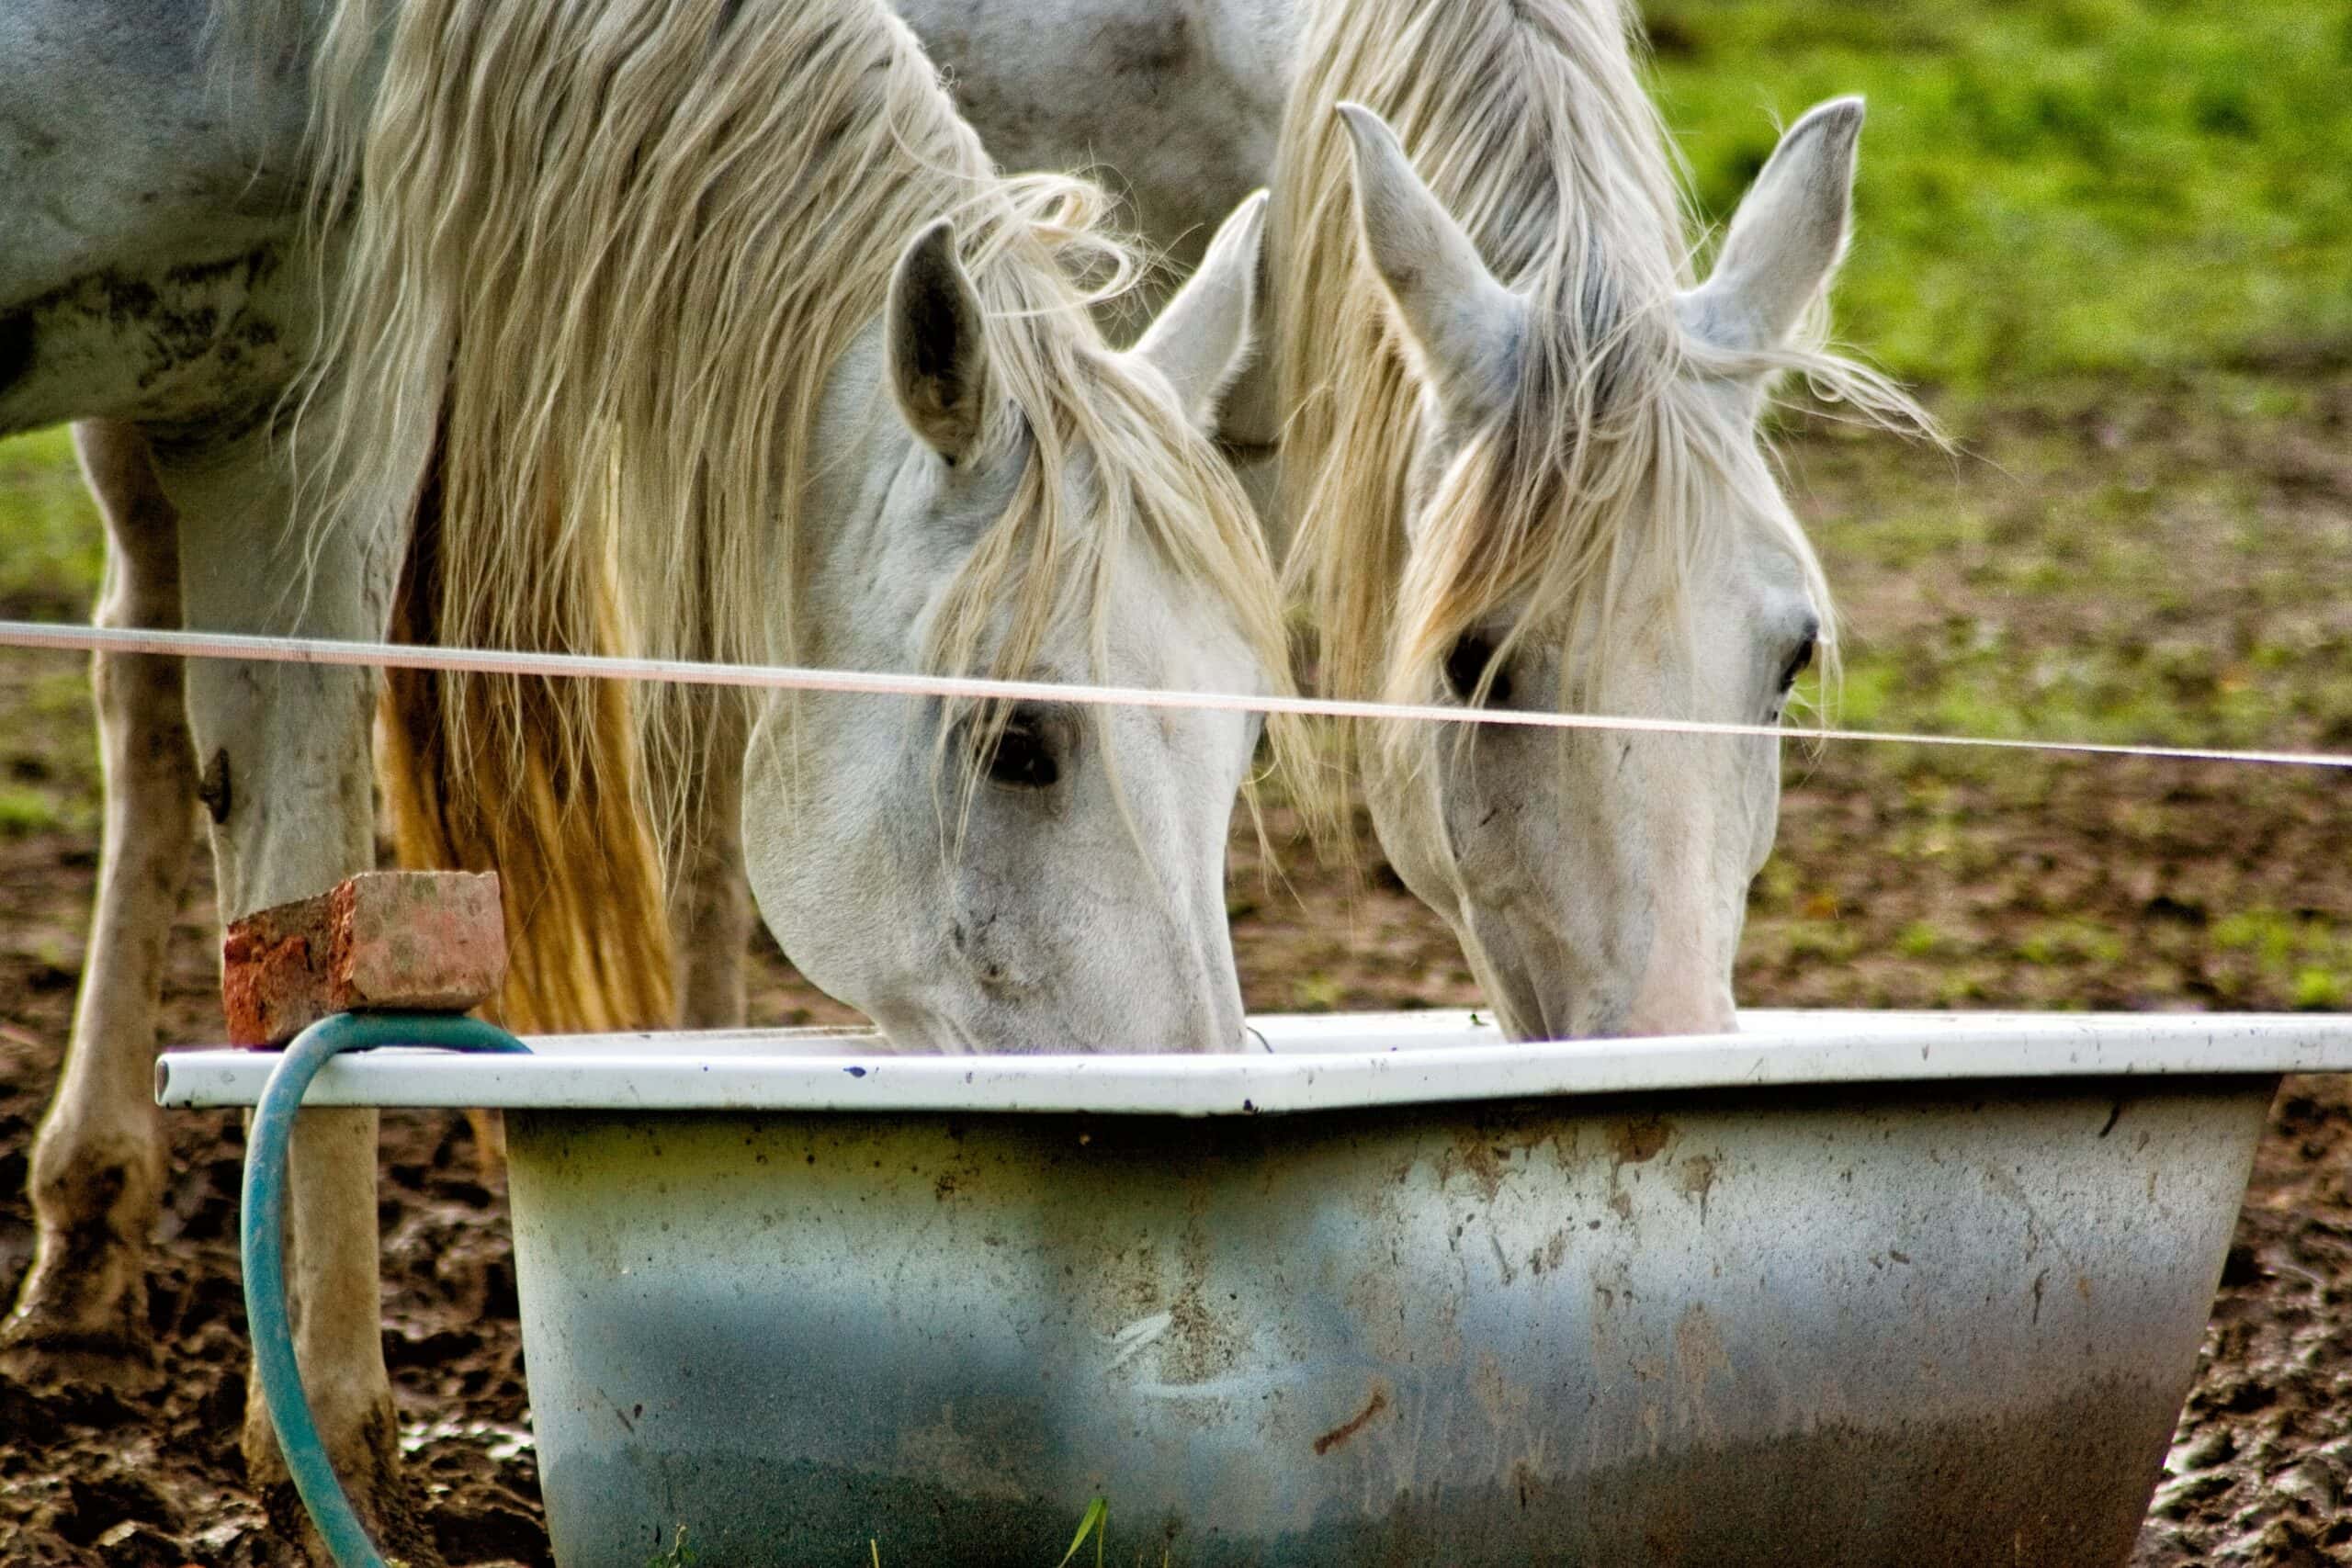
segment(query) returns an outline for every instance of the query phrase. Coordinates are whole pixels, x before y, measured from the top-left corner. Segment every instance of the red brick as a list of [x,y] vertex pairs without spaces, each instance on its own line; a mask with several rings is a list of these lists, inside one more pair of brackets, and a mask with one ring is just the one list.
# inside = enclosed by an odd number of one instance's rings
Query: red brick
[[325,895],[254,912],[231,925],[223,943],[223,996],[231,1043],[241,1045],[281,1044],[322,1016],[356,1008],[462,1012],[490,998],[503,982],[507,958],[497,875],[493,874],[378,872],[353,876]]

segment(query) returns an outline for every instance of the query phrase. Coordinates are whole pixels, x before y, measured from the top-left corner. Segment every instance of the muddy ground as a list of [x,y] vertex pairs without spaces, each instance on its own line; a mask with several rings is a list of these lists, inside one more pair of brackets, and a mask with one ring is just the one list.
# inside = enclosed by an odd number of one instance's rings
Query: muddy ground
[[[1780,852],[1756,888],[1738,992],[1747,1004],[2263,1009],[2344,1006],[2352,957],[2352,814],[2333,774],[2098,760],[1978,759],[1838,746],[1792,757]],[[1987,434],[1999,486],[1919,469],[1895,484],[1830,432],[1802,442],[1792,468],[1858,627],[1858,686],[1878,667],[1969,701],[1976,677],[2061,695],[2084,649],[2129,649],[2173,707],[2112,716],[2114,726],[2167,725],[2278,687],[2264,649],[2290,645],[2292,691],[2248,721],[2266,744],[2352,746],[2342,569],[2352,497],[2343,467],[2347,395],[2329,395],[2258,464],[2163,417],[2061,423]],[[2201,1367],[2135,1563],[2352,1564],[2352,1098],[2330,1080],[2290,1080],[2278,1100],[2209,1331]],[[232,1249],[242,1134],[233,1115],[172,1115],[172,1179],[150,1281],[162,1392],[0,1385],[0,1563],[164,1568],[276,1560],[236,1453],[244,1343]],[[455,1116],[387,1115],[382,1196],[385,1332],[409,1445],[450,1562],[545,1562],[502,1195]],[[11,1292],[30,1250],[25,1163],[68,1027],[96,858],[93,768],[78,666],[48,656],[0,657],[0,1292]],[[1476,1004],[1475,990],[1443,927],[1385,874],[1367,836],[1359,869],[1322,868],[1276,813],[1277,877],[1238,835],[1232,908],[1250,1006],[1276,1010]],[[2004,508],[2046,516],[2095,468],[2156,497],[2130,525],[2165,582],[2002,578]],[[165,1039],[202,1043],[219,1032],[209,887],[200,869],[172,944]],[[760,957],[758,1021],[820,1021],[848,1015],[799,986],[772,950]],[[1894,700],[1880,682],[1880,718],[1964,722],[1963,709]],[[2019,703],[2007,711],[2048,732],[2101,717]],[[2199,477],[2234,461],[2227,511]],[[2261,551],[2231,545],[2246,516],[2265,520]],[[1883,515],[1904,484],[1921,489],[1904,522]],[[78,606],[36,602],[0,610],[70,614]]]

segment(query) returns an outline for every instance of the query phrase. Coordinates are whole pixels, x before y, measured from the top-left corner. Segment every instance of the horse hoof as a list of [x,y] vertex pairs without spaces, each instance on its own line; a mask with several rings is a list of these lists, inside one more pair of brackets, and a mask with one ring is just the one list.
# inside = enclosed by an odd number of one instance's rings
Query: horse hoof
[[[364,1423],[358,1437],[359,1454],[335,1459],[337,1480],[381,1557],[404,1568],[447,1568],[417,1492],[400,1465],[396,1423],[386,1410]],[[249,1480],[276,1533],[285,1541],[300,1540],[312,1568],[334,1568],[334,1561],[311,1524],[266,1418],[256,1423],[249,1415],[243,1443]]]
[[[400,1568],[448,1568],[432,1534],[412,1505],[404,1503],[401,1507],[389,1511],[360,1508],[362,1520],[380,1556]],[[273,1532],[283,1541],[300,1541],[301,1558],[314,1568],[336,1568],[335,1561],[314,1529],[290,1481],[263,1486],[259,1490],[264,1510]]]
[[39,1303],[25,1303],[0,1324],[0,1373],[31,1390],[82,1382],[126,1395],[145,1394],[162,1384],[162,1371],[152,1346],[120,1330],[92,1330],[42,1310]]

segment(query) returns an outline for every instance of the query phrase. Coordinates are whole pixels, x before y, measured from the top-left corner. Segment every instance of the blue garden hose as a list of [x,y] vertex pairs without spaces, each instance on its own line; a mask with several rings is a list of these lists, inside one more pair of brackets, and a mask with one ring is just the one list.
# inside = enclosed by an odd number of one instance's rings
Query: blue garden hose
[[288,1046],[256,1104],[249,1134],[243,1190],[241,1240],[244,1295],[256,1377],[296,1490],[339,1568],[386,1568],[334,1474],[303,1391],[287,1310],[283,1249],[287,1156],[297,1111],[315,1074],[336,1054],[387,1045],[419,1046],[474,1053],[528,1054],[521,1041],[493,1025],[462,1014],[341,1013],[311,1024]]

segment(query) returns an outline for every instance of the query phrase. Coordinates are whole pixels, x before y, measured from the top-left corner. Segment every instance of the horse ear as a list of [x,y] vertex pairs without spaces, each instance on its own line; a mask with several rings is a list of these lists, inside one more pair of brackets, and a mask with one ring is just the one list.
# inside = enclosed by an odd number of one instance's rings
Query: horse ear
[[1163,309],[1131,352],[1154,366],[1174,389],[1188,418],[1200,431],[1213,432],[1222,398],[1248,362],[1254,332],[1258,274],[1267,195],[1263,190],[1247,198],[1222,224],[1193,277]]
[[1481,423],[1504,410],[1512,392],[1526,307],[1488,272],[1474,243],[1419,177],[1392,130],[1376,114],[1353,103],[1336,106],[1350,133],[1353,152],[1357,215],[1364,248],[1391,301],[1396,320],[1425,384],[1433,389],[1449,423]]
[[988,368],[980,305],[956,254],[953,222],[943,218],[924,229],[905,249],[892,276],[888,297],[886,338],[888,376],[900,412],[911,431],[953,465],[969,454],[981,435],[986,412]]
[[1850,231],[1851,189],[1865,106],[1860,97],[1845,97],[1816,106],[1788,130],[1736,210],[1708,282],[1682,299],[1683,321],[1696,335],[1732,350],[1767,350],[1784,343],[1828,284],[1846,250]]

